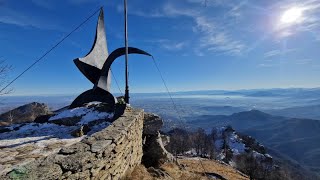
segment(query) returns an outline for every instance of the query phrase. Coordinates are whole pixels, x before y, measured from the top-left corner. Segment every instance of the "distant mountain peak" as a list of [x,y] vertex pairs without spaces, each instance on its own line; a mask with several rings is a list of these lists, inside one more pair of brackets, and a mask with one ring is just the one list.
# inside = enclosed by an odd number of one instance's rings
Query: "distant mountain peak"
[[237,118],[239,120],[249,120],[247,119],[254,120],[264,120],[269,118],[272,117],[271,115],[258,110],[252,109],[254,110],[239,112],[240,113],[235,113],[231,115],[231,118]]
[[4,125],[8,125],[18,123],[30,122],[34,121],[36,117],[43,115],[50,114],[51,112],[48,106],[45,104],[43,103],[34,102],[27,104],[23,105],[4,113],[0,115],[0,126]]

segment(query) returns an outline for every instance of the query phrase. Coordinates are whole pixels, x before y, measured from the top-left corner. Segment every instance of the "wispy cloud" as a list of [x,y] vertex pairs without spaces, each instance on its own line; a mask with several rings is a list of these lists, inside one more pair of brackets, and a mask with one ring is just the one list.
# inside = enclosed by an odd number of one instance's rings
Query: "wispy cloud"
[[238,40],[236,40],[229,34],[227,30],[223,29],[220,25],[215,25],[214,22],[210,22],[206,17],[202,16],[196,18],[196,26],[194,27],[196,31],[202,32],[200,39],[200,45],[198,51],[201,49],[205,49],[209,51],[227,53],[231,55],[241,55],[246,48],[246,45],[242,42]]
[[279,50],[273,50],[266,52],[264,55],[265,58],[268,58],[282,54],[283,53]]
[[161,43],[161,46],[166,49],[171,51],[175,51],[183,49],[185,46],[186,48],[187,43],[186,42],[182,42],[174,43],[170,42],[172,43]]
[[[320,0],[307,0],[299,2],[288,0],[282,1],[278,3],[254,3],[248,0],[241,1],[227,0],[209,0],[206,7],[203,0],[187,0],[182,3],[178,1],[167,1],[163,4],[153,8],[142,9],[138,7],[130,7],[129,13],[148,18],[186,18],[191,19],[194,24],[192,28],[194,33],[198,38],[192,39],[193,50],[195,54],[202,55],[206,53],[215,52],[236,56],[247,54],[251,52],[266,41],[269,41],[271,36],[277,37],[277,40],[287,37],[298,32],[310,32],[315,38],[315,40],[320,40],[320,36],[317,31],[320,27]],[[282,12],[295,4],[303,6],[305,9],[304,13],[306,18],[303,24],[294,28],[280,30],[276,32],[273,28],[278,17]],[[265,53],[264,57],[268,58],[289,52],[277,51]],[[213,12],[218,9],[220,12],[221,17],[216,17]],[[123,11],[122,5],[119,5],[118,12]],[[255,19],[266,21],[262,24]],[[252,34],[256,36],[253,41]],[[255,18],[256,13],[259,17]],[[269,6],[262,6],[267,4]]]
[[[128,9],[130,9],[129,14],[143,17],[152,18],[156,18],[165,17],[166,15],[162,12],[156,9],[149,12],[146,12],[132,7],[128,6]],[[116,8],[119,13],[123,13],[124,9],[123,5],[122,4],[118,4]]]
[[[19,26],[22,27],[28,27],[40,29],[65,31],[65,29],[61,24],[60,26],[59,22],[52,19],[48,19],[48,17],[45,17],[37,15],[37,13],[33,12],[29,12],[25,9],[18,9],[14,7],[11,7],[9,3],[7,3],[7,0],[0,0],[0,23]],[[68,4],[79,5],[81,4],[97,2],[99,0],[67,0],[63,1],[51,0],[31,0],[31,2],[35,7],[53,10],[54,9],[65,4],[60,4],[63,2]]]
[[184,16],[188,17],[195,18],[198,16],[199,16],[199,12],[196,11],[196,10],[188,8],[179,8],[173,4],[169,3],[166,3],[163,7],[163,12],[166,16],[173,17]]
[[163,49],[171,51],[177,51],[181,50],[186,47],[189,43],[187,41],[183,41],[179,42],[180,41],[175,41],[167,39],[159,39],[155,40],[146,40],[146,42],[156,44],[156,46],[157,46]]
[[40,17],[36,17],[30,14],[26,13],[16,10],[12,9],[8,7],[0,7],[0,23],[15,25],[23,27],[31,27],[40,29],[55,30],[63,30],[64,28],[57,23],[47,23],[48,21]]
[[[195,25],[192,28],[194,33],[199,37],[195,42],[192,42],[195,54],[201,56],[208,52],[218,52],[227,54],[232,55],[241,55],[247,46],[241,41],[237,39],[230,33],[230,29],[226,27],[224,23],[213,18],[207,12],[202,9],[194,8],[189,6],[183,5],[178,5],[171,2],[167,2],[160,7],[149,11],[143,11],[136,8],[130,7],[131,11],[129,12],[134,15],[150,18],[160,18],[164,17],[169,18],[174,18],[185,17],[191,19]],[[170,44],[162,47],[168,47],[165,49],[177,49],[181,48],[186,45],[182,42],[174,44]],[[201,3],[204,1],[198,0],[188,0],[189,3]],[[236,6],[232,6],[233,10],[234,11],[238,10],[242,5],[242,4]],[[123,12],[123,8],[120,4],[117,8],[118,12]],[[205,8],[204,6],[199,8]],[[236,12],[229,12],[232,13]]]
[[280,56],[285,55],[291,52],[295,52],[298,50],[294,49],[289,49],[283,50],[275,49],[277,50],[272,50],[265,53],[264,54],[264,58],[270,58]]
[[[177,8],[171,3],[165,3],[159,8],[155,9],[151,9],[147,11],[142,10],[138,8],[132,7],[129,6],[128,9],[130,9],[129,14],[130,14],[143,17],[151,18],[172,17],[170,18],[175,17],[183,16],[190,17],[194,17],[199,13],[196,11],[191,9]],[[116,8],[117,8],[117,11],[121,13],[124,11],[123,6],[122,4],[118,4]]]
[[247,5],[249,0],[238,1],[230,0],[186,0],[191,3],[196,3],[202,5],[203,5],[206,7],[222,7],[227,9],[227,12],[225,13],[225,17],[231,17],[238,18],[243,15],[242,11],[242,7],[243,7]]

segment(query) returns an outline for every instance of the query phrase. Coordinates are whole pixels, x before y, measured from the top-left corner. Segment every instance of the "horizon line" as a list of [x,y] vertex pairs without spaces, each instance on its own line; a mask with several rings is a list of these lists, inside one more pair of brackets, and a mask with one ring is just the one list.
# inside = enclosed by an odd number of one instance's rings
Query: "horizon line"
[[[260,90],[274,90],[297,89],[320,89],[320,87],[289,87],[285,88],[281,87],[277,87],[272,88],[250,88],[230,89],[205,89],[193,90],[175,91],[171,91],[170,93],[187,93],[196,92],[215,91],[241,91]],[[80,93],[75,93],[55,94],[51,93],[53,94],[24,94],[26,95],[20,94],[7,94],[0,96],[1,97],[39,97],[52,96],[50,97],[59,96],[76,96]],[[129,94],[159,94],[168,93],[167,91],[159,91],[157,92],[134,92]],[[120,91],[115,93],[111,93],[114,94],[121,95]]]

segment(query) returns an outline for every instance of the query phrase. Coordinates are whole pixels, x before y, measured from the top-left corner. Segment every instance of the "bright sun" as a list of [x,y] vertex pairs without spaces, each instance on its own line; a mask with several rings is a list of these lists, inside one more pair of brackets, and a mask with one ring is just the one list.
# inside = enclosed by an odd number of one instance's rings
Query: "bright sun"
[[303,12],[304,11],[300,8],[296,7],[293,7],[289,9],[284,12],[281,18],[281,22],[284,24],[287,24],[298,23],[302,16]]

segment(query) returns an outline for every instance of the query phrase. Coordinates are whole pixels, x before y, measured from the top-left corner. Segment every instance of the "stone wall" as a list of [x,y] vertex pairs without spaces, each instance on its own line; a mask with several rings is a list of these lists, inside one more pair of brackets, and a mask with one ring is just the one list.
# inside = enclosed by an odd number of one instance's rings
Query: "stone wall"
[[54,179],[119,179],[126,176],[126,174],[131,172],[137,164],[140,164],[143,155],[142,144],[143,123],[144,115],[143,110],[131,109],[130,111],[126,111],[123,116],[120,117],[105,129],[92,135],[73,145],[61,149],[57,154],[53,154],[30,163],[24,166],[15,169],[0,179],[46,179],[44,180]]

